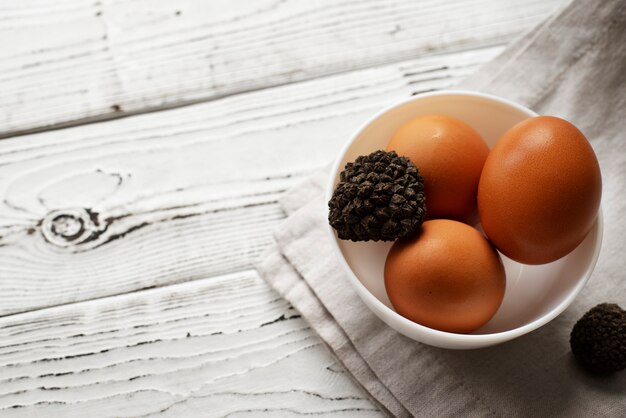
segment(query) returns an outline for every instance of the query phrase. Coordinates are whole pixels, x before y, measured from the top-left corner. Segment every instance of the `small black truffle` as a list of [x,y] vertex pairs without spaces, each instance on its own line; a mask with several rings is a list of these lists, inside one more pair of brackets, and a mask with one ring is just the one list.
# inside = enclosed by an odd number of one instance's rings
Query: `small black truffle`
[[337,232],[340,239],[356,241],[392,241],[418,231],[423,222],[426,212],[423,180],[417,168],[408,158],[399,156],[395,153],[379,150],[365,156],[360,156],[352,163],[346,164],[344,171],[340,173],[340,180],[329,202],[329,223]]
[[625,369],[626,365],[626,312],[615,304],[602,303],[596,306],[583,315],[573,327],[570,337],[570,343],[573,354],[584,367],[592,372],[600,374],[607,374]]

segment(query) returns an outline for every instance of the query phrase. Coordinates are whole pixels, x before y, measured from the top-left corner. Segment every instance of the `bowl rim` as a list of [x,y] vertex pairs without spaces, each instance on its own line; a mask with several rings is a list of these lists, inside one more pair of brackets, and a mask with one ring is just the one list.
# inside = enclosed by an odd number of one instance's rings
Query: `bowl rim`
[[[592,257],[584,272],[576,285],[564,299],[547,313],[531,322],[509,330],[485,334],[465,334],[442,331],[427,327],[405,318],[376,298],[356,276],[347,262],[339,246],[335,231],[327,222],[325,226],[327,233],[331,239],[331,246],[336,257],[347,276],[361,298],[367,298],[366,305],[373,304],[376,309],[393,317],[403,325],[418,332],[426,334],[430,337],[451,339],[465,342],[484,343],[494,343],[503,342],[520,336],[530,332],[546,324],[562,313],[573,301],[589,280],[598,260],[603,238],[603,213],[600,205],[594,226],[597,231],[597,236]],[[418,94],[395,102],[379,111],[365,121],[352,135],[342,148],[332,165],[331,174],[326,186],[325,195],[326,203],[331,199],[335,186],[335,179],[345,156],[356,139],[376,120],[388,112],[413,101],[431,97],[460,95],[480,98],[498,102],[527,114],[529,117],[538,116],[537,113],[524,106],[504,98],[489,94],[472,91],[454,90],[442,90]],[[328,206],[325,205],[326,214],[328,219]]]

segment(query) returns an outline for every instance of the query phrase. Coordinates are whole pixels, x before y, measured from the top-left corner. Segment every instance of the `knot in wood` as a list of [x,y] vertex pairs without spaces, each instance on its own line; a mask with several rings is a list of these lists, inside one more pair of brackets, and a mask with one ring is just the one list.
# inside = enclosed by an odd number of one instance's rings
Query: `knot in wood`
[[73,246],[82,242],[88,239],[96,228],[94,221],[96,215],[87,209],[80,208],[72,209],[54,210],[47,214],[42,223],[42,233],[47,241],[58,246],[65,247]]

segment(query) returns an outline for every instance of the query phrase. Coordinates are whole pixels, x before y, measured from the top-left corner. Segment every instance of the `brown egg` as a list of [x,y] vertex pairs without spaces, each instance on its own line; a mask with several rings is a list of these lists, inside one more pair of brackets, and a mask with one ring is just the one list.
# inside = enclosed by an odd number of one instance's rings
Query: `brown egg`
[[505,272],[499,254],[479,231],[465,224],[456,221],[443,219],[424,222],[420,234],[411,238],[396,241],[388,254],[384,270],[385,287],[390,300],[396,311],[403,316],[419,324],[439,330],[458,333],[468,333],[480,327],[489,321],[498,309],[503,299],[505,288]]
[[481,171],[490,150],[482,138],[471,126],[460,120],[444,115],[428,115],[416,118],[405,124],[394,134],[387,147],[388,152],[394,150],[400,155],[408,157],[418,168],[424,180],[427,214],[428,219],[445,218],[467,221],[476,210],[476,194]]
[[602,184],[599,165],[594,152],[585,136],[571,123],[557,117],[539,116],[522,121],[510,129],[497,141],[485,164],[478,189],[478,206],[480,219],[486,235],[503,254],[519,262],[529,264],[541,264],[551,262],[565,256],[581,243],[595,222],[600,204]]

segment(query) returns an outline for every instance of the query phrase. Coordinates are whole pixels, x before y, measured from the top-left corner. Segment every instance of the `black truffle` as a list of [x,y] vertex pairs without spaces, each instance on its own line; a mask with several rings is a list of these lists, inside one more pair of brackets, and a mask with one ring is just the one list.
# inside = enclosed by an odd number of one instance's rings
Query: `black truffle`
[[417,168],[408,158],[399,156],[395,153],[378,150],[366,156],[360,156],[352,163],[346,164],[344,171],[340,173],[340,180],[329,202],[329,223],[337,232],[340,239],[356,241],[392,241],[418,231],[423,222],[426,212],[423,180]]
[[573,327],[570,337],[570,344],[573,353],[582,365],[590,371],[600,374],[606,374],[626,369],[626,312],[615,304],[602,303],[596,306],[583,315]]

